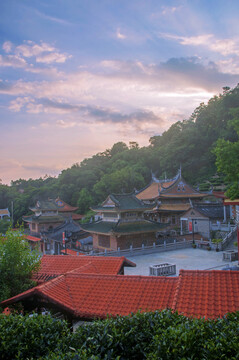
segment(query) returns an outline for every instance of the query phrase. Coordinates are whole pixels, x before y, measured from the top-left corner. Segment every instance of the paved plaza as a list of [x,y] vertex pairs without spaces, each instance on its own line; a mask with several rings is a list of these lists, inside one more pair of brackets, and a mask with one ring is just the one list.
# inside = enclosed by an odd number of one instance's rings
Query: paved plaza
[[178,275],[180,269],[191,270],[203,270],[215,268],[215,270],[220,270],[227,265],[232,266],[236,266],[238,263],[238,261],[229,262],[223,261],[223,252],[210,251],[201,249],[186,248],[178,250],[162,252],[145,255],[131,256],[126,258],[137,264],[135,268],[125,267],[125,275],[149,275],[149,265],[156,265],[164,263],[176,264],[176,275]]

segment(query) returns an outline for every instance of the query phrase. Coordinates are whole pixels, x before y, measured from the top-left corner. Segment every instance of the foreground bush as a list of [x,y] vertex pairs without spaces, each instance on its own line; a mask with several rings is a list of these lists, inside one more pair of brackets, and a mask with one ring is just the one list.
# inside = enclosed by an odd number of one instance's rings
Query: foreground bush
[[119,359],[148,359],[152,360],[161,359],[239,359],[239,312],[231,314],[224,318],[216,320],[190,319],[169,311],[138,314],[130,316],[94,322],[79,328],[72,334],[66,323],[47,316],[36,316],[32,318],[19,316],[0,317],[0,359],[8,359],[76,360]]

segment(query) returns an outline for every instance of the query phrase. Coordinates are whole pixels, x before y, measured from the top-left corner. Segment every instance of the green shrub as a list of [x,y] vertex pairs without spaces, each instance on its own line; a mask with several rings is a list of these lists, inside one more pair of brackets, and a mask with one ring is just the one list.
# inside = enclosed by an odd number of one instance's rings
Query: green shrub
[[6,316],[2,315],[0,317],[0,359],[6,360],[21,359],[35,359],[46,354],[50,351],[54,351],[58,349],[62,350],[66,349],[67,342],[70,332],[66,322],[60,321],[48,316],[38,315],[31,317],[27,316],[15,315]]
[[239,311],[221,319],[215,320],[196,319],[188,318],[166,309],[161,312],[141,313],[124,317],[111,318],[101,321],[99,320],[79,327],[75,333],[71,333],[66,322],[54,319],[49,316],[36,316],[32,318],[13,315],[8,317],[0,315],[0,359],[9,360],[19,359],[64,360],[91,360],[112,359],[117,360],[130,359],[147,359],[152,360],[161,359],[165,360],[196,359],[205,359],[209,360],[224,359],[237,360],[239,352],[239,344],[238,340],[239,332]]

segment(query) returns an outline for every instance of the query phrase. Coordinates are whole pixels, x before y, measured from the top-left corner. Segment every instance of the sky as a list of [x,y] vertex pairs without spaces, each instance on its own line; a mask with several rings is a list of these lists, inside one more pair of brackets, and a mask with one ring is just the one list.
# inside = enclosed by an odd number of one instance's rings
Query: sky
[[222,92],[224,86],[235,87],[239,81],[239,2],[235,0],[173,0],[1,0],[0,5],[0,176],[3,184],[10,184],[11,180],[56,176],[63,170],[82,160],[112,147],[115,142],[122,141],[128,145],[130,141],[137,141],[140,146],[149,146],[149,137],[161,134],[177,121],[187,120],[196,107]]

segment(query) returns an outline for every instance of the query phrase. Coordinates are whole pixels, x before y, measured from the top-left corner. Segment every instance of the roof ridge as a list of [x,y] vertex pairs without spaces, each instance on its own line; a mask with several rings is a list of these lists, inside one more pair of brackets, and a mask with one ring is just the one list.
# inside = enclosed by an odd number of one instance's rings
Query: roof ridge
[[185,270],[180,269],[179,274],[179,276],[177,278],[177,283],[175,291],[173,298],[172,305],[172,311],[176,311],[177,305],[178,294],[179,294],[181,286],[182,279],[183,273]]

